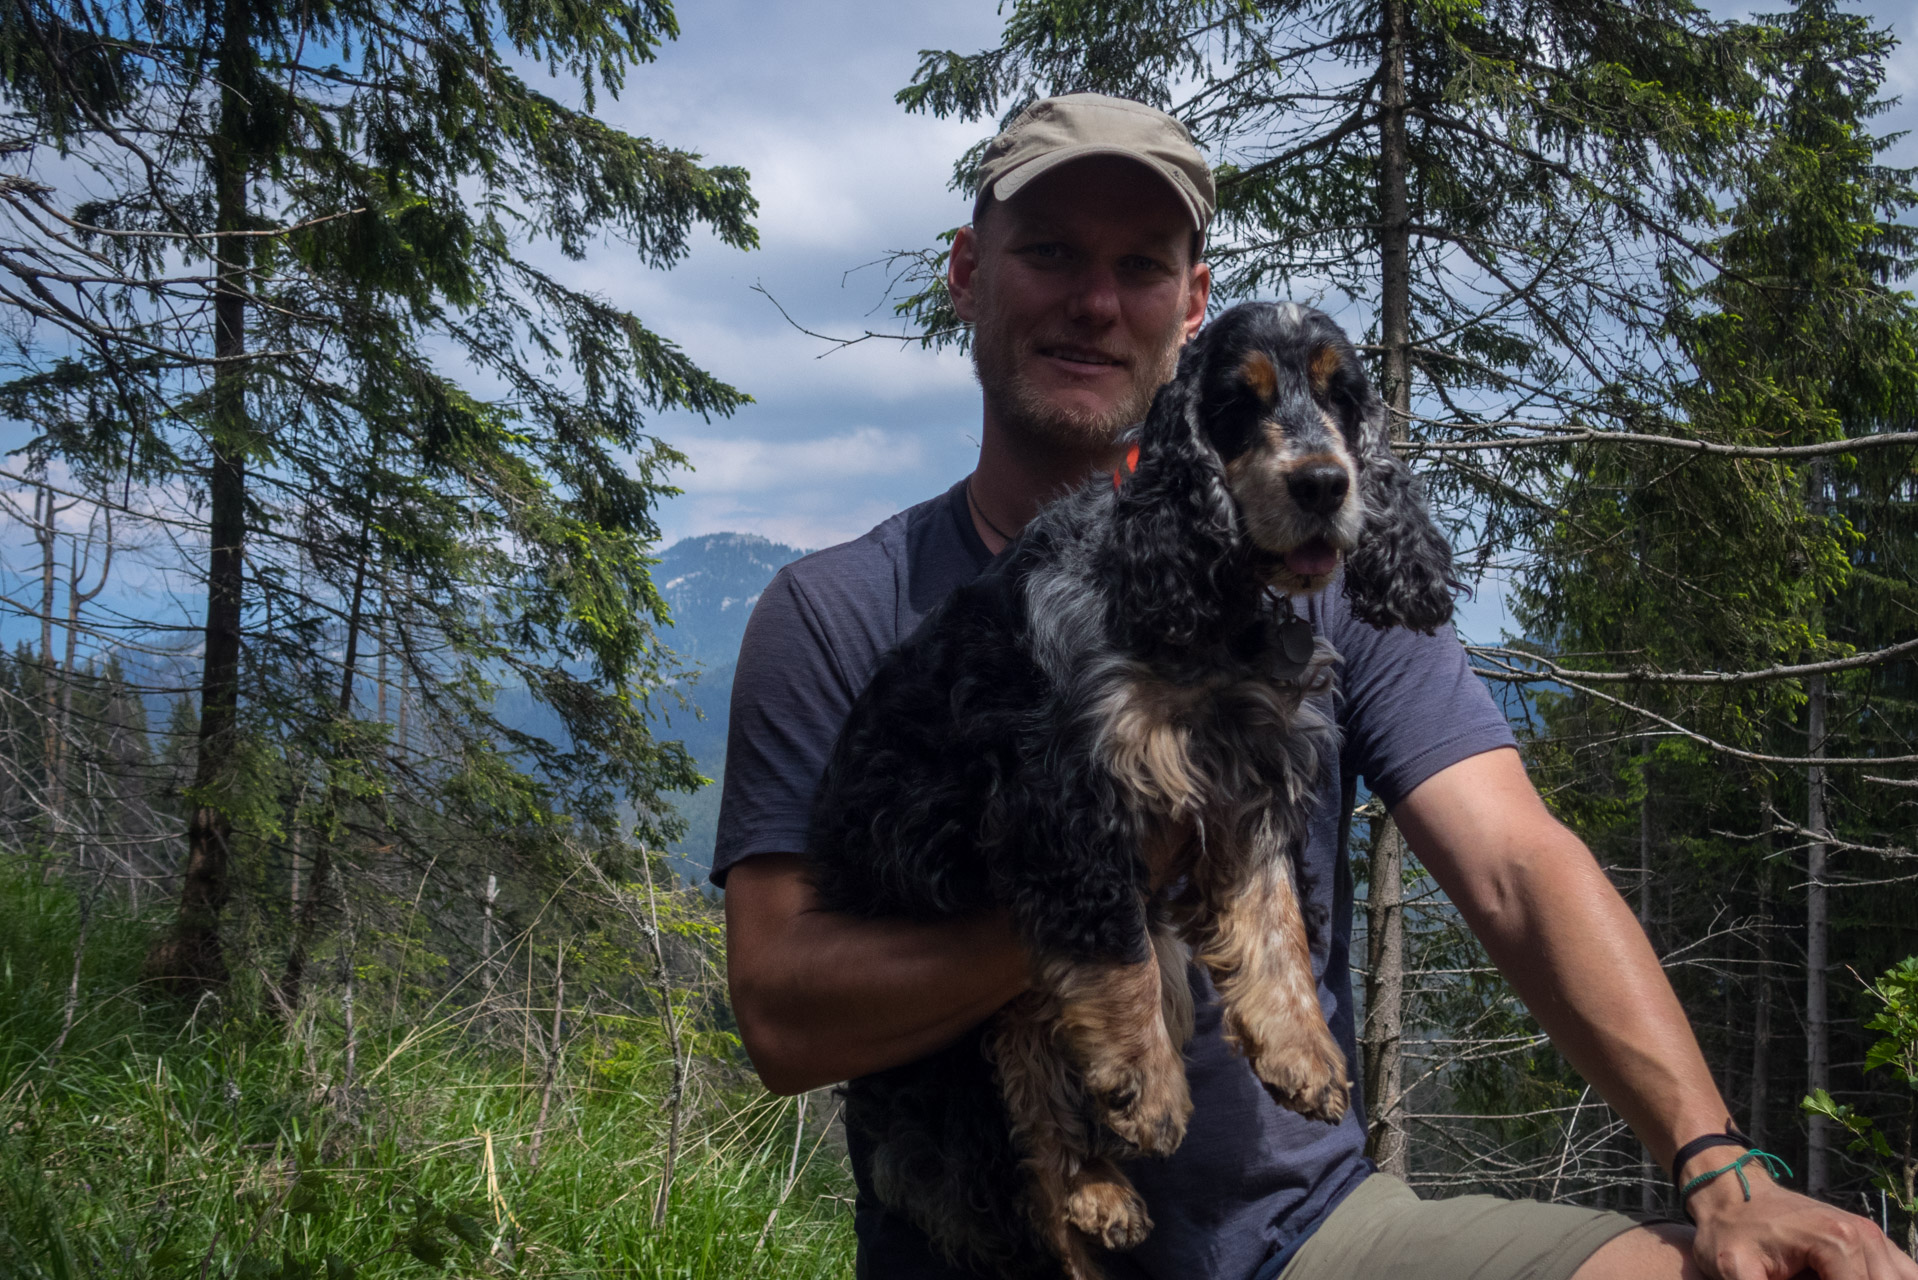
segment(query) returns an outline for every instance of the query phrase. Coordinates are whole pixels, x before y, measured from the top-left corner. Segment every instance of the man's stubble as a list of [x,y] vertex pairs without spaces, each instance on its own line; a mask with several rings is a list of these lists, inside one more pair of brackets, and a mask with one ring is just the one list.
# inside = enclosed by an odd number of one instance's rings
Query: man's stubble
[[1175,315],[1156,345],[1159,355],[1155,362],[1148,352],[1136,353],[1128,369],[1132,381],[1125,397],[1103,412],[1079,410],[1054,404],[1026,377],[1017,348],[1019,339],[1009,332],[1009,327],[995,322],[990,284],[981,280],[981,314],[975,328],[971,359],[988,408],[1005,428],[1028,443],[1049,449],[1075,453],[1101,449],[1111,444],[1124,429],[1145,419],[1158,388],[1173,377],[1183,336],[1184,314]]

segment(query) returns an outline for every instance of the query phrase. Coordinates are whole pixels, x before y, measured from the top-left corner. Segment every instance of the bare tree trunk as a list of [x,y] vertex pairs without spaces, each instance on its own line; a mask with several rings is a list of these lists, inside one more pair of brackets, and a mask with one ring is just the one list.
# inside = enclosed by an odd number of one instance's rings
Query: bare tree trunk
[[[1828,843],[1815,837],[1808,848],[1806,1025],[1808,1045],[1807,1091],[1830,1090],[1830,1022],[1828,1000],[1829,934]],[[1830,1195],[1832,1133],[1829,1120],[1815,1113],[1809,1119],[1806,1179],[1806,1193],[1821,1199]],[[1808,679],[1808,732],[1811,757],[1822,758],[1826,752],[1828,693],[1825,676],[1819,673]],[[1808,768],[1807,830],[1822,835],[1828,834],[1824,766],[1815,764]]]
[[495,983],[495,969],[493,953],[494,923],[494,914],[497,897],[497,878],[489,872],[484,900],[480,951],[483,983],[482,1009],[490,1003]]
[[229,781],[236,748],[242,626],[248,417],[245,367],[249,243],[246,235],[249,162],[243,76],[251,61],[251,8],[242,0],[224,0],[219,60],[220,118],[211,164],[216,201],[218,276],[215,288],[215,327],[209,503],[209,553],[198,753],[179,908],[174,930],[147,955],[148,972],[174,986],[189,988],[223,984],[227,978],[220,919],[230,895],[232,822],[219,791]]
[[[410,665],[407,659],[402,623],[396,617],[393,621],[393,633],[400,641],[400,650],[397,656],[399,666],[395,739],[398,756],[404,761],[410,747],[409,726],[409,701],[408,697]],[[410,576],[402,573],[403,589],[410,595],[411,580]]]
[[564,1000],[564,981],[563,972],[564,944],[562,943],[556,956],[553,1021],[545,1061],[540,1104],[528,1160],[529,1173],[536,1172],[539,1162],[542,1143],[554,1090],[561,1050],[562,1015]]
[[1410,242],[1411,215],[1408,183],[1409,147],[1406,119],[1407,93],[1406,62],[1410,23],[1409,0],[1385,0],[1383,8],[1380,120],[1381,147],[1379,189],[1381,271],[1380,336],[1383,349],[1380,393],[1386,405],[1400,416],[1391,425],[1395,434],[1403,431],[1411,403],[1411,287]]
[[[311,947],[317,933],[326,885],[330,876],[335,827],[345,799],[337,785],[330,783],[326,802],[327,830],[321,832],[315,849],[307,898],[301,907],[290,946],[282,986],[287,1004],[297,1010]],[[362,529],[360,554],[348,613],[340,695],[336,711],[342,727],[351,714],[354,697],[359,642],[364,623],[363,610],[370,530]]]
[[649,933],[655,960],[664,1020],[672,1059],[672,1077],[668,1096],[669,1118],[668,1144],[663,1162],[660,1186],[653,1213],[654,1228],[662,1226],[668,1209],[681,1133],[687,1066],[659,924],[650,852],[643,851],[641,860],[645,871],[651,927]]
[[69,566],[63,671],[55,766],[52,770],[48,803],[56,828],[65,829],[66,785],[69,745],[72,740],[72,701],[78,655],[79,622],[82,608],[99,595],[108,581],[113,551],[112,511],[103,507],[105,538],[99,580],[91,590],[82,590],[81,582],[91,569],[91,520],[87,546],[83,556],[79,537],[73,539]]
[[[1385,0],[1381,16],[1379,239],[1381,262],[1380,340],[1383,345],[1380,396],[1395,416],[1389,428],[1394,437],[1403,436],[1412,401],[1409,159],[1406,66],[1410,19],[1408,0]],[[1367,1149],[1380,1168],[1404,1177],[1407,1155],[1401,1103],[1404,957],[1401,836],[1388,814],[1373,822],[1368,917],[1364,1093],[1369,1112]]]
[[46,817],[48,845],[42,870],[43,883],[50,877],[58,863],[58,840],[61,827],[59,809],[54,798],[58,789],[59,751],[57,708],[58,670],[53,651],[53,608],[56,576],[58,508],[51,488],[44,485],[36,495],[34,536],[42,554],[42,585],[40,607],[41,720],[43,789],[40,801]]
[[1407,1173],[1407,1147],[1401,1096],[1403,1065],[1402,1048],[1404,971],[1403,841],[1391,816],[1382,813],[1372,821],[1371,870],[1367,902],[1367,973],[1365,982],[1364,1073],[1363,1092],[1368,1114],[1366,1153],[1382,1171],[1403,1178]]
[[102,875],[97,878],[80,904],[80,925],[76,938],[69,988],[65,1002],[62,1029],[46,1055],[49,1065],[62,1051],[76,1022],[80,993],[80,981],[88,938],[98,899],[104,888],[106,878]]
[[345,1049],[342,1087],[347,1106],[352,1106],[352,1093],[356,1076],[357,1032],[355,1002],[355,969],[351,937],[342,953],[341,967],[343,976],[342,1009],[345,1032]]
[[[1641,741],[1645,752],[1641,765],[1641,799],[1639,807],[1639,873],[1638,920],[1648,940],[1656,947],[1652,924],[1653,846],[1650,795],[1650,761],[1651,739]],[[1658,1213],[1658,1198],[1661,1175],[1641,1148],[1640,1173],[1640,1212],[1649,1216]]]
[[1914,1260],[1918,1260],[1918,1159],[1914,1159],[1914,1148],[1912,1130],[1908,1127],[1904,1165],[1902,1173],[1904,1195],[1907,1211],[1906,1251]]
[[1771,1060],[1772,988],[1772,924],[1768,870],[1761,880],[1760,914],[1753,1024],[1753,1048],[1750,1091],[1746,1133],[1762,1149],[1768,1144],[1768,1113]]

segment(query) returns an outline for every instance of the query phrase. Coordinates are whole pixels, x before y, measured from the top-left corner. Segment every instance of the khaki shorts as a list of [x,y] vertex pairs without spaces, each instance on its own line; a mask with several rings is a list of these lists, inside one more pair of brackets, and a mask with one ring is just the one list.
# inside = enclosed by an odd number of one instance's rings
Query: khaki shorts
[[1423,1201],[1401,1180],[1386,1174],[1372,1174],[1336,1208],[1280,1273],[1280,1280],[1566,1280],[1605,1243],[1638,1224],[1632,1219],[1615,1213],[1572,1206],[1471,1195]]

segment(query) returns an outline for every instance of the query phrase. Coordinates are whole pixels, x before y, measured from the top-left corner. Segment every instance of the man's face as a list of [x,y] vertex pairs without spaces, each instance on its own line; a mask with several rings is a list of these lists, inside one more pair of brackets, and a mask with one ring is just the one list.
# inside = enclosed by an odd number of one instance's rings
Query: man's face
[[1155,391],[1174,374],[1179,346],[1203,323],[1210,279],[1208,268],[1191,260],[1193,228],[1184,207],[1164,182],[1138,163],[1118,157],[1092,157],[1062,165],[1025,185],[1011,200],[993,203],[979,227],[962,229],[952,251],[949,280],[958,314],[974,325],[974,360],[990,417],[1030,443],[1077,452],[1102,448],[1126,426],[1145,417]]

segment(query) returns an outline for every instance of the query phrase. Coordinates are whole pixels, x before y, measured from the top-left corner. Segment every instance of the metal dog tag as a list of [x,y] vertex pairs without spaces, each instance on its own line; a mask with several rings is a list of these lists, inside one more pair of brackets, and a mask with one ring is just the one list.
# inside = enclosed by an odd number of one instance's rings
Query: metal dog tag
[[1316,644],[1311,624],[1307,620],[1294,615],[1289,615],[1278,623],[1278,642],[1285,661],[1275,664],[1273,675],[1280,680],[1296,680],[1304,671],[1314,655]]

